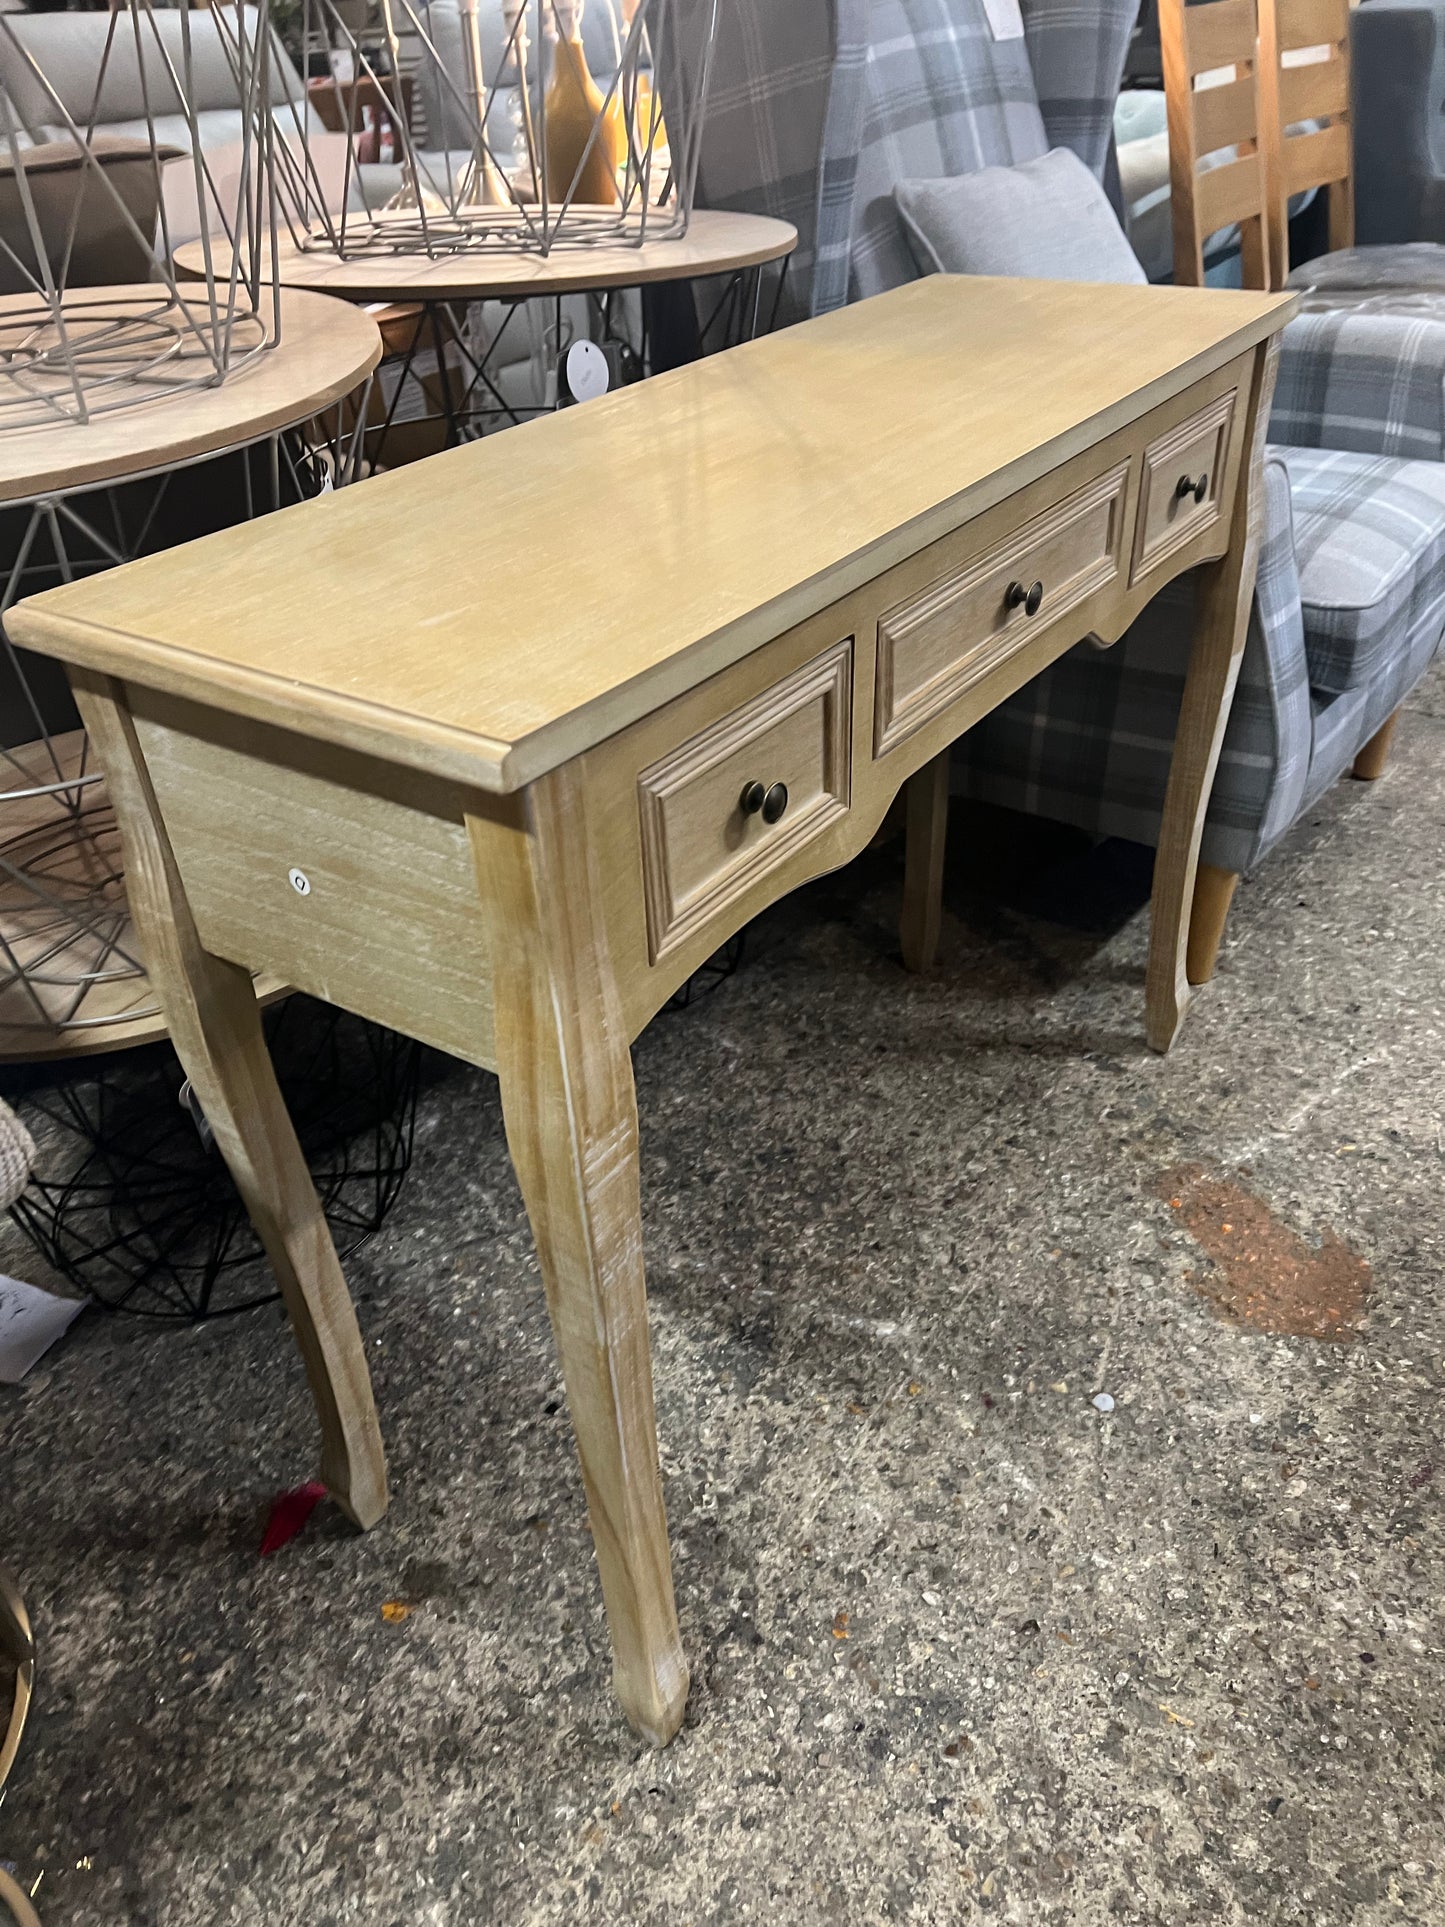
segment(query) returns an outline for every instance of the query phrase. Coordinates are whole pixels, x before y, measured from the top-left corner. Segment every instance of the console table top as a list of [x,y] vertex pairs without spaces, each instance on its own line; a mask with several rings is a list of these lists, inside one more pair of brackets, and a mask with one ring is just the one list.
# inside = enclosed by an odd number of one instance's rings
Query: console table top
[[649,713],[1278,331],[1295,298],[1246,292],[935,276],[539,421],[22,603],[8,618],[15,640],[95,669],[493,791],[514,791]]

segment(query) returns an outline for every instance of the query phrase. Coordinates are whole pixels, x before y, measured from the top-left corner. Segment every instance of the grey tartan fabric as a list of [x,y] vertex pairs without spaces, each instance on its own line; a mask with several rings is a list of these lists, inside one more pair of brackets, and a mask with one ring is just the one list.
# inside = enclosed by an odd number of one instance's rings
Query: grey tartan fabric
[[1027,44],[1037,98],[1050,145],[1069,147],[1101,180],[1105,169],[1128,44],[1140,8],[1136,0],[1024,0],[1023,11]]
[[[1435,590],[1400,612],[1370,670],[1345,694],[1312,687],[1313,663],[1305,628],[1319,584],[1338,579],[1341,563],[1322,530],[1305,529],[1304,561],[1297,564],[1299,502],[1294,474],[1329,457],[1272,448],[1265,465],[1265,531],[1248,637],[1202,840],[1202,859],[1235,873],[1250,870],[1305,810],[1347,769],[1360,749],[1417,684],[1439,650],[1445,623],[1445,585],[1436,572]],[[1074,824],[1095,835],[1155,844],[1187,664],[1194,609],[1193,581],[1186,576],[1156,597],[1118,645],[1103,654],[1087,644],[1072,651],[968,733],[955,760],[955,788],[975,797]],[[1394,483],[1445,504],[1445,467],[1345,456],[1363,485]],[[1348,549],[1359,541],[1346,512],[1328,533]]]
[[[1023,0],[1024,40],[995,42],[980,0],[731,0],[724,6],[700,176],[700,204],[769,211],[794,221],[802,236],[779,320],[821,312],[912,278],[915,272],[892,199],[895,182],[1020,163],[1067,144],[1097,173],[1104,161],[1134,0]],[[1361,652],[1346,694],[1312,687],[1289,488],[1293,449],[1332,447],[1371,457],[1445,458],[1445,324],[1432,316],[1308,314],[1288,329],[1271,433],[1283,445],[1265,467],[1265,538],[1247,645],[1204,834],[1203,857],[1225,869],[1247,870],[1347,763],[1424,672],[1440,643],[1441,613],[1425,591],[1405,603],[1384,647]],[[1076,649],[978,726],[959,747],[956,781],[971,794],[1074,823],[1093,833],[1155,842],[1192,633],[1192,585],[1186,580],[1163,593],[1113,650]],[[1338,565],[1324,540],[1308,566]]]
[[1431,461],[1445,460],[1445,320],[1432,313],[1391,314],[1333,310],[1299,315],[1285,330],[1269,436],[1276,443]]
[[1318,695],[1342,695],[1364,686],[1386,666],[1403,636],[1434,624],[1437,634],[1445,624],[1445,466],[1438,462],[1401,462],[1335,450],[1293,449],[1281,451],[1289,476],[1310,685]]
[[[833,7],[830,0],[728,0],[719,8],[697,182],[697,205],[765,214],[791,222],[799,230],[799,244],[783,275],[776,317],[777,325],[787,325],[811,313],[820,159],[833,62]],[[711,8],[711,0],[681,0],[681,18],[692,32]]]
[[[777,318],[783,324],[847,301],[855,234],[863,262],[857,292],[870,292],[914,277],[890,201],[895,178],[949,175],[983,165],[1013,165],[1061,144],[1073,148],[1095,173],[1103,173],[1124,51],[1138,0],[1023,0],[1024,38],[995,42],[980,0],[730,0],[719,10],[698,176],[698,205],[773,214],[797,226],[801,242],[786,272]],[[684,32],[695,31],[711,0],[680,0]]]
[[813,313],[819,313],[908,282],[917,274],[893,200],[893,188],[904,179],[936,179],[1041,157],[1049,145],[1029,63],[1027,38],[996,41],[982,0],[835,0],[837,44],[823,143]]
[[1423,624],[1410,634],[1385,667],[1366,686],[1342,696],[1312,698],[1312,753],[1308,781],[1299,809],[1307,809],[1348,770],[1362,747],[1379,730],[1421,680],[1439,650],[1439,628]]
[[8,1208],[26,1187],[35,1158],[35,1147],[27,1130],[4,1101],[0,1099],[0,1209]]

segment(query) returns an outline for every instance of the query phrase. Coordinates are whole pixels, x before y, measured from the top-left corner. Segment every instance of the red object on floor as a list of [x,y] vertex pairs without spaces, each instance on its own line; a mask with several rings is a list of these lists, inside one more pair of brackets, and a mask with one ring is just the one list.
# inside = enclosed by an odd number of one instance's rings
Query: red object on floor
[[326,1488],[323,1483],[313,1481],[281,1494],[274,1500],[260,1547],[260,1557],[268,1557],[285,1545],[302,1530],[318,1502],[326,1496]]

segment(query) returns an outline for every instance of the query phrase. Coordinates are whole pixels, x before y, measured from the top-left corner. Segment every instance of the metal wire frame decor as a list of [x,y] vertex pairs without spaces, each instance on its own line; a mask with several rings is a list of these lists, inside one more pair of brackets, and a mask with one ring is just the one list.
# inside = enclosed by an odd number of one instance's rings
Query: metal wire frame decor
[[[0,628],[0,1055],[47,1056],[59,1042],[95,1049],[158,1016],[131,934],[118,832],[105,785],[57,672],[14,646]],[[18,596],[114,566],[227,522],[243,521],[318,494],[355,475],[365,412],[339,404],[327,417],[194,464],[169,466],[97,488],[52,491],[34,500],[0,509],[0,620]],[[186,484],[197,468],[206,474],[204,490]]]
[[[160,1044],[32,1075],[27,1090],[11,1077],[9,1095],[42,1152],[29,1187],[11,1207],[12,1216],[56,1270],[111,1310],[190,1320],[249,1309],[278,1296],[258,1237],[171,1046]],[[381,1227],[408,1172],[413,1150],[422,1047],[392,1031],[298,994],[275,1004],[265,1013],[265,1031],[281,1088],[338,1252],[346,1257]]]
[[[8,162],[23,219],[25,249],[0,235],[0,262],[26,299],[7,301],[0,325],[0,431],[37,424],[88,423],[100,415],[220,382],[279,343],[281,328],[279,284],[264,240],[277,232],[275,96],[296,82],[271,26],[268,0],[258,7],[113,0],[88,108],[74,113],[35,51],[32,16],[0,14],[0,37],[45,132],[22,124],[9,90],[0,90],[0,163]],[[81,210],[103,215],[149,265],[149,275],[132,285],[99,290],[71,284]],[[124,142],[126,166],[150,171],[150,192],[128,201],[113,177],[115,143],[96,142],[108,86],[140,90],[147,134]],[[243,130],[237,147],[209,153],[201,138],[198,75],[201,53],[230,69]],[[29,173],[40,157],[60,153],[77,166],[69,224],[47,228]],[[189,200],[192,229],[202,237],[221,234],[229,244],[219,270],[207,244],[205,275],[180,282],[171,263],[173,214]],[[134,209],[155,206],[156,231],[144,231]],[[185,194],[164,186],[167,168],[183,170]],[[159,137],[158,117],[179,134],[175,143]]]
[[[540,254],[599,245],[641,245],[685,234],[692,208],[719,0],[377,0],[381,36],[369,45],[338,0],[302,0],[302,45],[329,45],[355,80],[335,80],[335,121],[353,128],[361,89],[386,107],[401,184],[377,206],[348,142],[341,192],[325,188],[309,114],[294,104],[278,110],[284,136],[273,144],[279,202],[294,246],[347,259],[376,254],[442,256],[500,251]],[[596,85],[589,131],[568,130],[569,165],[560,167],[550,119],[559,114],[556,76],[563,43],[577,43],[584,4],[606,17],[616,69]],[[563,86],[570,118],[581,98],[579,82]],[[484,71],[483,38],[498,52],[490,75]],[[419,138],[422,114],[431,122],[426,148]],[[551,87],[541,50],[553,48]]]

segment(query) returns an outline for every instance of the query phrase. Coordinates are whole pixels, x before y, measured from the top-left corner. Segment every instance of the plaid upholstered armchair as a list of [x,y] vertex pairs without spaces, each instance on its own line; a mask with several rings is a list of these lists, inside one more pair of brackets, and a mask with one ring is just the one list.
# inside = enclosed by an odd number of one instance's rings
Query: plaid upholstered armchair
[[[1445,616],[1445,323],[1333,312],[1299,319],[1286,332],[1266,477],[1267,525],[1249,640],[1204,835],[1189,962],[1192,981],[1210,976],[1234,885],[1345,770],[1377,775],[1394,713],[1437,653]],[[893,203],[895,184],[1023,163],[1065,145],[1101,176],[1135,0],[1022,0],[1023,38],[995,38],[982,0],[733,0],[724,10],[700,180],[701,202],[784,215],[803,237],[777,301],[784,322],[882,291],[917,273]],[[972,731],[957,750],[955,785],[971,795],[1148,845],[1156,841],[1189,644],[1191,581],[1163,594],[1115,647],[1075,649]]]

